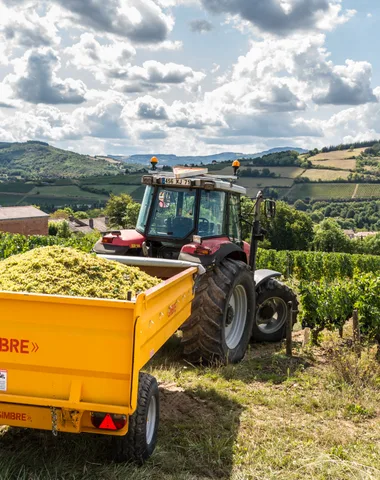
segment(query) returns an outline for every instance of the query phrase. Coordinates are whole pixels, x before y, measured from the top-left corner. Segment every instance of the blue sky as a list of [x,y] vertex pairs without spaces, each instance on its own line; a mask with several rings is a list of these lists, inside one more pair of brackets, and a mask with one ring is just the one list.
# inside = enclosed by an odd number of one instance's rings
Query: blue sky
[[91,154],[175,153],[180,154],[207,154],[228,151],[251,153],[275,146],[292,145],[308,148],[380,137],[380,61],[378,56],[380,7],[378,0],[225,0],[40,0],[0,0],[0,141],[43,140],[57,146]]

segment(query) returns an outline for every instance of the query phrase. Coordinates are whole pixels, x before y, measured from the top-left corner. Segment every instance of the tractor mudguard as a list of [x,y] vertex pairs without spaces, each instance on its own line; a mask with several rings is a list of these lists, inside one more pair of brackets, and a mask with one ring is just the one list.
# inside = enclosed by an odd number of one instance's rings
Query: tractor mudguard
[[197,255],[194,250],[201,245],[200,244],[188,244],[183,247],[179,256],[179,260],[189,261],[200,264],[207,268],[215,265],[219,265],[224,259],[229,258],[235,260],[240,260],[247,264],[247,258],[246,254],[242,249],[242,248],[228,240],[224,240],[220,243],[217,243],[216,239],[206,239],[202,242],[202,246],[210,249],[211,253],[207,255]]
[[255,285],[256,289],[263,283],[271,278],[281,277],[283,275],[279,272],[267,269],[260,269],[255,271],[254,275]]

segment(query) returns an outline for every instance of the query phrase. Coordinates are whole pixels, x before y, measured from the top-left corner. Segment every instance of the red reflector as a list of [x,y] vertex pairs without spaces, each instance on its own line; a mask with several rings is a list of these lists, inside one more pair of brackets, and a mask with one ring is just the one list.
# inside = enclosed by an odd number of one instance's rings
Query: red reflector
[[109,415],[111,414],[107,414],[104,419],[101,423],[99,427],[99,429],[113,430],[117,430],[117,429],[111,416]]
[[209,247],[198,246],[195,250],[194,253],[198,255],[207,255],[211,254],[211,249],[207,248]]
[[127,422],[127,416],[118,414],[109,414],[98,412],[91,412],[91,421],[94,427],[99,429],[110,430],[121,430],[126,426]]
[[106,243],[109,244],[113,243],[113,241],[114,237],[103,237],[102,239],[102,243]]

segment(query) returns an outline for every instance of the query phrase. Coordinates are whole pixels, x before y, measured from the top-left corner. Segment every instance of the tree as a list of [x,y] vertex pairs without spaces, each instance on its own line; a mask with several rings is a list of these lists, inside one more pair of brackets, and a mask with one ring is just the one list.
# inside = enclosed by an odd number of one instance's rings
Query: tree
[[50,214],[50,218],[55,219],[68,219],[69,217],[74,215],[74,213],[72,209],[68,207],[64,207],[66,208],[56,210],[51,216]]
[[307,204],[303,201],[299,199],[294,203],[294,208],[299,211],[306,211],[308,207],[307,208]]
[[351,250],[351,242],[349,238],[348,238],[335,220],[329,218],[324,220],[318,225],[315,228],[314,242],[313,242],[315,250],[327,252],[345,252],[349,253]]
[[140,205],[134,201],[130,195],[125,194],[117,195],[111,194],[111,196],[105,207],[105,213],[109,218],[110,226],[120,228],[133,228],[136,226],[138,215],[140,209]]
[[278,201],[276,215],[274,219],[263,218],[263,226],[267,231],[266,236],[270,243],[272,248],[279,250],[309,250],[312,245],[313,237],[313,223],[310,217],[305,213],[296,210],[282,201]]
[[78,211],[76,212],[75,212],[74,216],[76,217],[74,218],[81,219],[88,219],[89,217],[88,213],[84,211]]

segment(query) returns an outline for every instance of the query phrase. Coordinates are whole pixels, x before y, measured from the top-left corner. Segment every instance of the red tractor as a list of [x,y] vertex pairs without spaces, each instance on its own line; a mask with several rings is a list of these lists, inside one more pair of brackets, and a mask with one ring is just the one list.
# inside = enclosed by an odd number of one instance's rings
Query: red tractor
[[[197,281],[191,316],[182,327],[184,353],[193,362],[203,361],[238,362],[243,358],[250,340],[276,342],[285,336],[288,304],[291,300],[296,310],[297,301],[293,292],[277,279],[282,273],[269,270],[256,270],[256,257],[258,242],[264,238],[260,223],[261,207],[263,203],[266,216],[275,216],[275,203],[271,200],[264,200],[261,191],[257,196],[252,219],[242,219],[240,199],[246,193],[246,189],[236,184],[237,176],[214,176],[207,173],[207,169],[174,168],[174,173],[157,172],[153,161],[153,170],[141,180],[146,188],[135,230],[121,230],[108,232],[97,243],[94,248],[95,253],[108,256],[117,255],[120,262],[122,256],[127,256],[124,263],[156,266],[163,277],[163,269],[173,264],[197,265],[202,273]],[[251,223],[251,247],[242,237],[242,221]],[[235,175],[240,165],[234,163]]]

